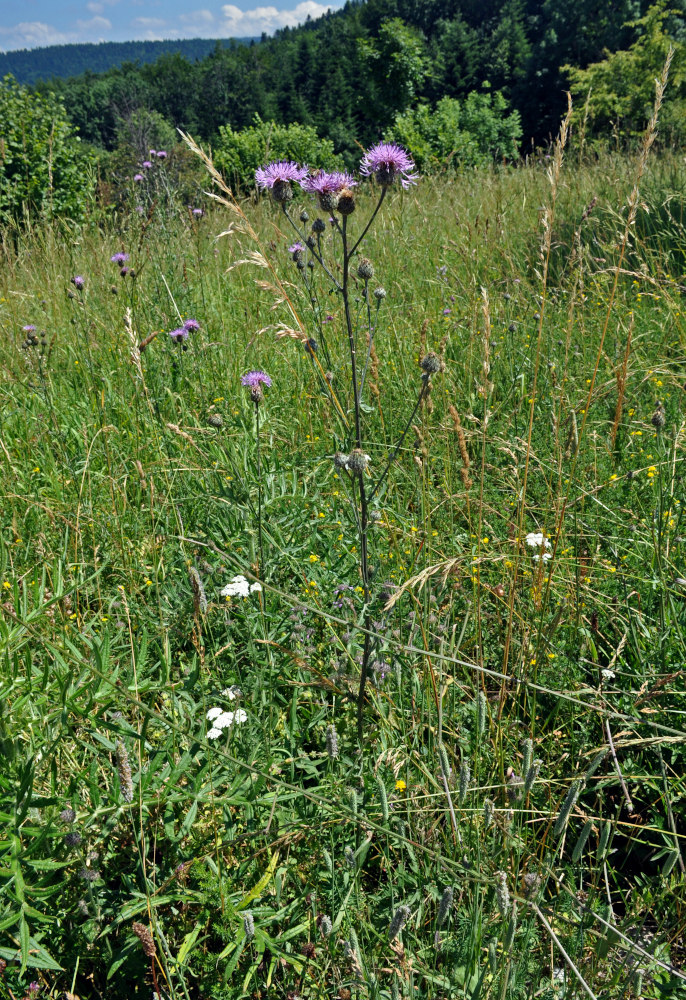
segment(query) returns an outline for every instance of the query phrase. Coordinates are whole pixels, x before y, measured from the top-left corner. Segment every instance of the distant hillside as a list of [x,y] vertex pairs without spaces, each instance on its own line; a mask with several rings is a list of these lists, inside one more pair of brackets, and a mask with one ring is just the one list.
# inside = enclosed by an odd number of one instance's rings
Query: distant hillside
[[126,63],[135,62],[146,64],[152,63],[164,54],[177,53],[192,61],[204,59],[213,52],[216,47],[228,48],[237,43],[244,44],[260,40],[251,38],[231,39],[195,39],[176,40],[113,42],[56,45],[32,49],[24,49],[0,53],[0,78],[11,73],[19,83],[30,85],[55,78],[67,78],[89,72],[101,73]]

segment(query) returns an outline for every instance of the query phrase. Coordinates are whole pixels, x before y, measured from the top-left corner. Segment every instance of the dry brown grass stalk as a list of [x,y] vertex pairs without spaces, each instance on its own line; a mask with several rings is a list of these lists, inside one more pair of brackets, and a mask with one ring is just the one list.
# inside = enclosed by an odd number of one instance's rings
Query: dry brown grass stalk
[[458,411],[452,403],[448,408],[457,437],[462,464],[460,471],[460,475],[466,490],[473,484],[469,474],[470,466],[470,458],[467,446],[465,434],[463,429]]
[[614,449],[617,435],[622,416],[623,405],[627,382],[627,376],[632,338],[634,321],[634,317],[632,313],[630,320],[624,355],[621,365],[617,368],[615,373],[617,384],[617,400],[612,428],[610,438],[611,449]]

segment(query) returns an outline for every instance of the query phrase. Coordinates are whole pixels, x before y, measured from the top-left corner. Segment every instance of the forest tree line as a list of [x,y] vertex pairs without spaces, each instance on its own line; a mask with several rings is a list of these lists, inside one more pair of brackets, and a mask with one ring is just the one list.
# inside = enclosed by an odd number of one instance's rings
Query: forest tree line
[[[162,115],[175,128],[181,128],[207,142],[227,123],[236,131],[251,125],[258,114],[263,121],[310,124],[341,153],[357,153],[360,146],[376,140],[404,112],[420,103],[432,106],[445,97],[461,100],[485,87],[502,94],[509,107],[521,116],[523,142],[541,144],[557,131],[570,80],[565,65],[582,69],[605,58],[607,53],[628,49],[646,34],[645,16],[651,7],[650,0],[500,0],[350,0],[343,9],[251,45],[216,46],[207,57],[193,61],[181,53],[165,54],[151,64],[128,63],[101,74],[90,73],[40,86],[60,96],[83,141],[111,150],[117,143],[119,123],[139,107]],[[679,43],[686,38],[686,0],[670,0],[661,19],[662,33]]]

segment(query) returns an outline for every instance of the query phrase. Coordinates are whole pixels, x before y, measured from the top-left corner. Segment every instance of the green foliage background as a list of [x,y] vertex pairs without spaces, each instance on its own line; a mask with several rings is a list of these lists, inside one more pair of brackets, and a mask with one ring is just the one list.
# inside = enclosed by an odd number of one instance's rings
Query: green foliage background
[[20,219],[24,216],[67,216],[76,221],[83,218],[88,209],[94,186],[93,157],[83,150],[61,103],[53,94],[37,95],[18,85],[11,77],[6,77],[0,85],[0,216],[4,221]]

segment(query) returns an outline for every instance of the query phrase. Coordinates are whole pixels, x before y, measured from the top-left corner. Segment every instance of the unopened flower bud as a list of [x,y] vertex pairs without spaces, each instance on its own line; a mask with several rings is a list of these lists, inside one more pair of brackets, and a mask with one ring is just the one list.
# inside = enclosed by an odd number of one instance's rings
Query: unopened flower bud
[[370,460],[370,456],[362,452],[363,451],[357,448],[352,450],[348,458],[347,469],[357,475],[362,475],[367,468]]
[[371,261],[367,258],[361,258],[358,265],[357,272],[358,276],[365,281],[369,281],[374,275],[374,267]]
[[351,189],[346,187],[341,190],[338,195],[338,200],[337,209],[340,214],[346,216],[352,214],[355,209],[355,200],[354,193]]
[[442,359],[434,351],[429,351],[420,362],[420,366],[424,373],[428,375],[436,374],[445,371],[445,365]]

